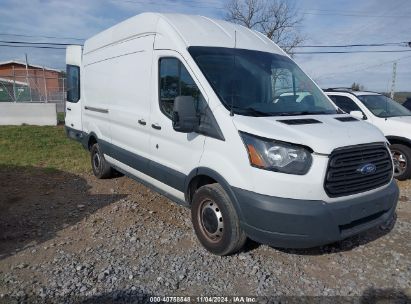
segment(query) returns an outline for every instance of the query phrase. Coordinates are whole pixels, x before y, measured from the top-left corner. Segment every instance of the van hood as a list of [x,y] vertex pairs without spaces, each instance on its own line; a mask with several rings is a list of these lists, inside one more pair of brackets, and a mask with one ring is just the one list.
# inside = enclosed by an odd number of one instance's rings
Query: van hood
[[[340,147],[377,142],[386,142],[384,135],[380,130],[368,123],[361,121],[340,121],[335,118],[352,117],[348,115],[321,115],[266,117],[258,117],[235,115],[233,119],[234,124],[238,130],[259,136],[276,140],[307,146],[315,152],[323,154],[329,154],[335,149]],[[282,120],[305,120],[312,119],[320,123],[306,123],[300,121],[301,124],[285,124]]]

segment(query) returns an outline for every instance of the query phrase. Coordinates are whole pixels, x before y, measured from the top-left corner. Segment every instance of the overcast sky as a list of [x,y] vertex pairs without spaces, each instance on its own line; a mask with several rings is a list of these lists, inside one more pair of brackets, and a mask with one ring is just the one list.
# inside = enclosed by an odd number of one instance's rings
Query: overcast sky
[[[226,0],[47,0],[0,0],[0,40],[71,42],[83,42],[72,38],[87,38],[121,21],[144,11],[190,13],[223,19],[225,15],[224,8]],[[411,41],[411,0],[332,0],[294,0],[295,5],[304,18],[299,30],[306,39],[304,44],[327,45],[369,43],[382,43]],[[308,55],[296,55],[295,59],[309,75],[323,87],[342,86],[350,86],[353,81],[363,84],[368,90],[387,91],[391,87],[392,67],[393,61],[398,59],[397,74],[397,91],[411,91],[411,52],[397,53],[318,54]],[[23,60],[26,52],[30,63],[64,69],[64,50],[54,50],[0,47],[0,61],[14,59]],[[64,39],[57,39],[34,37],[20,37],[4,35],[10,33],[31,36],[42,36],[65,37]],[[385,47],[384,50],[411,50],[411,48],[399,47]],[[298,51],[324,51],[324,49],[309,49],[305,48]],[[368,48],[374,50],[380,48]]]

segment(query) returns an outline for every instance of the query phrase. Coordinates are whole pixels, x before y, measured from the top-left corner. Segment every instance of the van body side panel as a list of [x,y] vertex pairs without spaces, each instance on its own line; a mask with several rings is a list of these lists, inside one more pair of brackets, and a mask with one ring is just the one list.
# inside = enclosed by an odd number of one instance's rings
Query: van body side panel
[[108,92],[111,80],[109,75],[111,68],[109,62],[105,61],[98,62],[99,60],[103,60],[109,57],[110,53],[100,53],[102,52],[91,55],[83,55],[83,71],[82,75],[83,91],[83,96],[84,100],[82,108],[83,116],[82,115],[83,131],[88,134],[93,133],[100,139],[110,141],[110,126],[109,122],[110,102],[110,92]]
[[[88,53],[84,64],[87,75],[86,87],[87,95],[87,106],[96,108],[97,111],[84,110],[88,121],[84,127],[88,130],[95,130],[99,138],[131,153],[147,157],[148,144],[150,133],[149,125],[151,60],[154,35],[147,35],[128,40]],[[103,111],[107,110],[106,114],[97,110]],[[139,121],[146,123],[140,125]]]
[[119,58],[115,59],[114,66],[115,83],[114,84],[117,93],[113,102],[111,114],[112,144],[128,151],[146,158],[148,157],[148,148],[150,133],[151,132],[149,119],[151,90],[152,83],[150,82],[151,72],[152,48],[154,40],[154,35],[134,39],[123,43],[123,48],[126,48],[125,55]]

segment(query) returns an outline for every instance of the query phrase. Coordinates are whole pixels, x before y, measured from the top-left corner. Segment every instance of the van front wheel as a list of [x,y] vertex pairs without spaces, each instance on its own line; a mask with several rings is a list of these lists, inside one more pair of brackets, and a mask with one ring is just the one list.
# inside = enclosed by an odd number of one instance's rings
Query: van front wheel
[[112,169],[108,163],[106,161],[100,147],[98,143],[95,143],[92,147],[90,151],[92,169],[94,174],[97,178],[102,179],[108,178],[112,176]]
[[210,184],[201,187],[195,192],[191,209],[191,214],[193,226],[196,234],[201,244],[210,252],[217,255],[228,255],[239,251],[244,245],[247,238],[240,226],[240,222],[237,214],[227,194],[219,184]]
[[398,179],[399,180],[405,180],[411,177],[411,149],[408,147],[404,145],[400,144],[394,144],[390,146],[390,148],[394,163],[394,177]]

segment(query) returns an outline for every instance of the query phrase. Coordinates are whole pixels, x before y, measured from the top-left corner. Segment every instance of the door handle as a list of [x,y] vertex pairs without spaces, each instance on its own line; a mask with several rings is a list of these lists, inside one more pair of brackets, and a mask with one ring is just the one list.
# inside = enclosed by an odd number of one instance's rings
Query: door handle
[[140,119],[139,118],[138,123],[145,126],[146,125],[146,121],[144,119]]
[[67,110],[70,111],[71,111],[71,108],[67,107]]
[[157,124],[152,124],[152,128],[156,129],[157,130],[161,130],[161,126],[156,123]]

